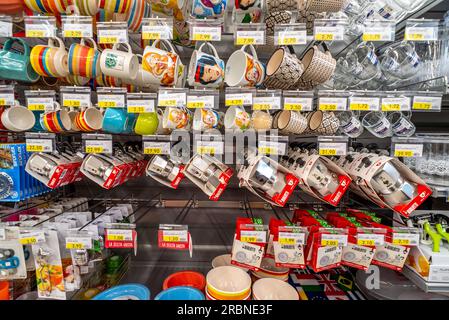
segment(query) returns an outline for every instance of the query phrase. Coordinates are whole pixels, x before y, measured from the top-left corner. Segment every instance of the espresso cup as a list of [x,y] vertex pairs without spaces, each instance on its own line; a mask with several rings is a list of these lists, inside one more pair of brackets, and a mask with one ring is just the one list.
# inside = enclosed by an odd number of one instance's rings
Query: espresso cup
[[270,130],[272,127],[273,118],[268,111],[257,110],[253,112],[251,119],[251,126],[256,130]]
[[32,111],[25,107],[21,106],[18,104],[5,109],[1,115],[1,121],[5,129],[16,132],[29,131],[35,124],[35,117]]
[[[100,60],[100,67],[101,71],[104,75],[133,81],[137,76],[139,65],[137,56],[132,53],[131,46],[127,43],[120,44],[116,42],[112,49],[106,49],[101,53]],[[118,50],[120,45],[126,46],[127,51]]]
[[69,131],[71,130],[71,120],[67,110],[60,107],[59,103],[54,102],[55,106],[55,111],[46,112],[41,115],[40,121],[41,125],[46,131],[54,133],[59,133]]
[[193,0],[192,3],[191,15],[196,18],[202,19],[209,18],[214,18],[223,16],[225,12],[226,8],[226,4],[227,0],[215,0],[211,1],[203,0]]
[[[49,38],[47,46],[41,45],[37,45],[31,50],[30,57],[31,64],[36,73],[44,77],[65,77],[69,74],[68,67],[68,55],[65,49],[64,44],[62,40],[58,38],[50,39]],[[55,39],[58,44],[58,46],[55,45]]]
[[156,133],[159,125],[159,120],[157,112],[152,112],[150,113],[140,113],[137,118],[137,120],[135,124],[134,131],[136,134],[143,135],[152,135]]
[[82,111],[77,114],[75,118],[74,126],[80,130],[78,131],[88,132],[97,131],[101,129],[103,124],[103,115],[99,109],[93,107],[89,107]]
[[[152,46],[146,46],[143,55],[142,66],[143,70],[150,74],[148,76],[149,79],[148,84],[158,86],[160,85],[165,86],[173,86],[177,84],[179,75],[180,58],[172,45],[169,41],[161,40],[155,40]],[[157,48],[159,44],[163,44],[167,50]]]
[[190,114],[186,108],[172,107],[166,107],[164,112],[163,119],[163,128],[168,129],[185,129],[189,127],[190,118]]
[[[223,84],[225,63],[219,57],[215,48],[212,44],[205,42],[196,50],[193,53],[190,61],[189,68],[188,82],[190,86],[201,87],[209,87],[218,88]],[[211,55],[202,51],[204,46],[208,46],[212,53]]]
[[195,110],[195,111],[193,119],[193,124],[192,126],[194,130],[205,130],[219,127],[222,116],[219,112],[211,109],[199,108]]
[[278,114],[276,118],[276,122],[275,126],[284,134],[301,134],[307,129],[308,125],[308,120],[299,112],[287,110],[283,110]]
[[294,85],[300,78],[303,73],[304,68],[301,62],[295,55],[290,53],[287,48],[278,48],[272,55],[269,59],[267,66],[266,73],[266,77],[263,83],[267,88],[272,89],[291,89]]
[[[246,45],[234,52],[229,59],[226,66],[225,81],[228,86],[235,87],[233,86],[249,87],[260,86],[265,78],[265,67],[258,59],[256,51],[252,45]],[[251,55],[244,51],[248,48],[251,50]]]
[[[87,39],[83,38],[80,44],[75,43],[70,46],[68,56],[68,65],[69,71],[71,75],[79,76],[87,78],[93,78],[98,76],[100,71],[100,53],[97,49],[96,44],[92,38]],[[92,47],[85,45],[86,41],[89,41],[92,45]]]
[[225,113],[224,122],[225,129],[230,130],[242,130],[242,131],[246,130],[250,127],[251,121],[251,116],[245,111],[243,107],[237,106],[230,106]]
[[117,134],[125,132],[128,121],[128,116],[123,108],[106,108],[106,111],[104,112],[102,124],[102,128],[105,132]]

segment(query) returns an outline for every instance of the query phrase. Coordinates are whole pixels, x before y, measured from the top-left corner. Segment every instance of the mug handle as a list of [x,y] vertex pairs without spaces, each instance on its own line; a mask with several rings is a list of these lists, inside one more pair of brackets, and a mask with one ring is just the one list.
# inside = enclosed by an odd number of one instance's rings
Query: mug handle
[[13,44],[17,42],[18,43],[24,48],[24,52],[23,55],[28,56],[30,55],[30,49],[28,45],[27,45],[25,41],[19,38],[9,38],[11,39],[7,39],[5,43],[4,42],[3,50],[8,51],[11,49]]
[[139,54],[135,54],[137,57],[140,64],[143,59],[143,55]]
[[91,45],[92,43],[92,47],[97,51],[98,50],[97,45],[93,38],[82,38],[80,42],[81,45],[86,45],[86,42],[90,43]]
[[244,53],[245,51],[245,49],[248,48],[250,49],[251,54],[255,60],[259,60],[258,59],[257,53],[253,45],[244,45],[241,49]]
[[122,45],[126,47],[128,53],[132,53],[132,49],[129,43],[115,43],[113,46],[112,50],[114,50],[121,51],[117,49],[120,47],[118,46]]
[[[65,50],[65,46],[63,42],[60,38],[56,37],[54,38],[49,38],[48,42],[48,46],[53,47],[57,47],[61,48]],[[55,45],[55,39],[58,44],[58,46]]]
[[174,48],[170,42],[166,40],[165,40],[158,39],[154,41],[153,46],[155,47],[157,41],[157,44],[161,44],[159,45],[159,49],[161,49],[161,45],[163,45],[165,48],[165,50],[174,53],[176,53]]
[[56,101],[54,101],[54,105],[55,107],[54,111],[57,111],[62,110],[61,107],[61,105]]
[[212,52],[215,57],[215,58],[220,59],[217,52],[215,47],[210,43],[209,42],[205,42],[199,47],[198,52],[203,52],[202,49],[206,44],[209,48],[210,48]]

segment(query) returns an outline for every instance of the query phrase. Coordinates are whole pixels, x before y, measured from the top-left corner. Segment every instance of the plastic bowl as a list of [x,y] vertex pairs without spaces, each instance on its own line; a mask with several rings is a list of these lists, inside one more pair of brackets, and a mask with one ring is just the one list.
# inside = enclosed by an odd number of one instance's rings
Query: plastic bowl
[[121,285],[113,287],[107,290],[102,292],[94,297],[92,300],[150,300],[150,292],[148,288],[140,284],[124,284],[126,285]]
[[0,281],[0,300],[10,300],[9,293],[9,282],[7,281]]
[[182,286],[178,286],[176,287],[172,287],[159,293],[155,298],[155,300],[205,300],[205,297],[201,291],[197,289],[192,287]]
[[172,287],[183,286],[192,287],[204,292],[206,281],[204,275],[198,272],[190,271],[183,271],[172,274],[165,279],[163,283],[163,290],[167,290],[167,289]]
[[206,277],[206,280],[209,293],[215,297],[220,296],[232,298],[232,297],[244,295],[251,289],[251,277],[244,271],[238,268],[231,266],[221,266],[213,269],[209,271]]

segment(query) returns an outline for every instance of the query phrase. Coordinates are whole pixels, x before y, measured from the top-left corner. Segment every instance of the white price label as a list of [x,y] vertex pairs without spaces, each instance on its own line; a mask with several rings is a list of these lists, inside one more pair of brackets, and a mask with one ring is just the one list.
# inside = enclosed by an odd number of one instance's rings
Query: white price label
[[422,157],[423,153],[423,144],[395,144],[394,149],[394,156],[397,157]]
[[0,106],[9,106],[14,105],[15,99],[13,94],[3,93],[5,94],[0,94]]
[[173,30],[167,25],[155,25],[153,26],[146,25],[142,26],[142,39],[145,40],[171,40],[173,37]]
[[407,246],[417,246],[419,243],[420,237],[418,233],[393,233],[393,235],[392,244],[396,245]]
[[219,26],[205,26],[201,27],[197,26],[193,26],[192,29],[191,40],[200,41],[221,41],[221,27]]
[[282,31],[280,30],[275,33],[275,43],[278,45],[303,45],[307,43],[307,31],[305,30],[284,30]]
[[52,38],[56,37],[56,29],[54,25],[52,24],[26,24],[25,27],[25,31],[26,37],[43,38]]
[[31,245],[45,242],[46,240],[44,231],[28,231],[20,230],[19,241],[22,245]]
[[237,30],[236,34],[235,35],[235,44],[238,45],[264,45],[265,43],[265,31],[263,30]]
[[374,97],[359,97],[355,96],[349,98],[349,110],[356,111],[378,111],[380,107],[380,98]]
[[365,233],[359,233],[357,236],[357,245],[366,246],[379,246],[384,244],[385,240],[385,235],[383,234],[379,234],[371,233],[373,234]]
[[198,154],[219,155],[223,154],[224,152],[224,143],[221,141],[197,141],[196,144],[196,151]]
[[63,36],[66,38],[89,38],[93,37],[93,31],[92,24],[86,23],[82,24],[78,23],[64,23],[63,28]]
[[54,110],[54,99],[52,98],[34,97],[30,97],[28,98],[27,99],[27,106],[29,110],[34,111],[44,111],[49,112]]
[[269,96],[267,97],[253,97],[253,110],[277,110],[281,109],[281,97],[279,96]]
[[414,96],[413,99],[412,109],[415,110],[441,110],[442,102],[442,97],[430,96]]
[[11,37],[12,35],[13,26],[12,22],[4,21],[0,21],[0,37]]
[[103,108],[110,108],[108,107],[115,108],[124,108],[125,106],[125,95],[121,94],[99,94],[97,95],[98,103],[98,107]]
[[422,27],[423,26],[415,27],[407,26],[405,30],[404,39],[410,41],[434,41],[438,40],[438,27],[428,27],[430,26]]
[[187,107],[190,108],[206,108],[211,109],[215,107],[215,97],[213,96],[202,96],[191,95],[187,96]]
[[100,153],[111,154],[112,152],[112,140],[86,140],[85,143],[85,153]]
[[133,239],[133,230],[121,229],[107,229],[106,232],[106,240],[111,241],[132,241]]
[[278,242],[283,245],[304,245],[305,243],[305,233],[282,232],[279,232],[278,237]]
[[266,141],[260,140],[258,146],[258,151],[260,154],[267,155],[285,155],[286,149],[286,144],[281,142]]
[[387,98],[382,98],[381,106],[381,110],[384,111],[409,111],[410,109],[411,100],[410,97],[385,97]]
[[324,246],[346,246],[348,242],[348,235],[346,234],[322,234],[321,239],[321,245]]
[[186,104],[186,93],[184,92],[159,92],[158,99],[158,105],[167,107],[174,106],[172,107],[181,106],[185,106]]
[[326,156],[342,156],[347,154],[347,143],[339,142],[320,142],[319,145],[319,155]]
[[124,43],[128,43],[128,34],[127,29],[99,29],[97,32],[98,37],[99,41],[98,43],[101,44],[107,44]]
[[47,153],[53,152],[53,140],[47,139],[26,139],[26,151],[29,152],[49,152]]
[[79,93],[63,93],[63,106],[66,107],[79,107],[86,108],[90,106],[91,106],[91,98],[90,94],[86,93],[85,94]]
[[155,112],[154,100],[134,100],[128,99],[127,102],[127,109],[128,113],[150,113]]
[[371,42],[382,41],[393,41],[394,31],[392,33],[392,28],[395,25],[391,24],[386,25],[378,26],[380,25],[373,26],[375,25],[369,25],[365,26],[365,31],[364,31],[362,36],[362,40],[366,42],[371,41]]
[[284,108],[285,110],[304,111],[312,111],[313,105],[313,99],[312,97],[308,98],[296,97],[284,97]]
[[4,228],[0,228],[0,241],[6,240],[6,232]]
[[343,111],[347,110],[347,98],[345,97],[320,97],[319,100],[319,110],[324,111]]
[[92,249],[92,238],[88,237],[67,237],[66,240],[66,249],[71,249],[69,250],[75,249],[79,249],[77,250],[84,249]]
[[227,93],[225,99],[225,105],[228,106],[235,106],[252,105],[253,103],[253,98],[252,93]]
[[163,230],[162,235],[162,240],[165,242],[188,242],[188,231],[186,230]]
[[240,241],[243,242],[263,243],[267,243],[267,232],[265,231],[259,231],[253,230],[255,231],[246,230],[242,230],[240,233]]
[[345,31],[344,26],[340,25],[336,26],[315,26],[314,29],[314,37],[316,41],[340,41],[344,40],[344,33]]
[[171,147],[170,142],[162,142],[144,141],[144,154],[160,155],[161,154],[169,155],[170,153],[170,149]]

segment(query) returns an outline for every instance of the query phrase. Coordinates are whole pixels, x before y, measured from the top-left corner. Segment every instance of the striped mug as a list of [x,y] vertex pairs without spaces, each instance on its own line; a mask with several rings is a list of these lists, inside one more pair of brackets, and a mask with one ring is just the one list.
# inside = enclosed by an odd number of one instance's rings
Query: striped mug
[[54,102],[55,106],[55,111],[47,112],[43,113],[40,118],[40,123],[42,127],[47,131],[54,133],[59,133],[71,130],[71,120],[67,110],[61,108],[58,102]]
[[[48,45],[37,45],[31,50],[30,57],[30,61],[33,68],[38,74],[44,77],[65,77],[69,74],[68,65],[68,55],[62,40],[58,38],[48,39]],[[55,39],[58,44],[58,46],[55,45]]]
[[[98,76],[100,71],[100,53],[97,49],[96,44],[94,40],[90,38],[85,39],[83,38],[79,44],[74,43],[70,46],[68,54],[68,67],[70,75],[76,75],[81,76],[87,78],[94,78]],[[93,46],[87,46],[85,42],[90,42]]]

